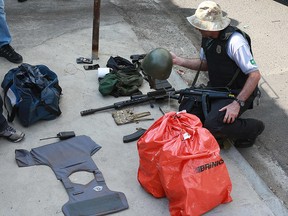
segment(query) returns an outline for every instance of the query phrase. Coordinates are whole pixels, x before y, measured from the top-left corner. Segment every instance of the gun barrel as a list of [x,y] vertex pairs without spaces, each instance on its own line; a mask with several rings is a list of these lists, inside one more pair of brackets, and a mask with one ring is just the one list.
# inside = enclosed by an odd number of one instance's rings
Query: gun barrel
[[80,115],[83,116],[89,115],[100,111],[111,109],[120,109],[124,107],[130,106],[132,105],[141,103],[146,102],[153,99],[146,96],[147,97],[134,98],[130,100],[123,101],[117,102],[112,105],[98,108],[94,109],[90,109],[86,110],[80,112]]
[[109,109],[115,108],[115,106],[113,105],[109,105],[111,106],[100,107],[102,108],[91,109],[85,110],[80,112],[80,115],[83,116],[89,115],[97,112]]

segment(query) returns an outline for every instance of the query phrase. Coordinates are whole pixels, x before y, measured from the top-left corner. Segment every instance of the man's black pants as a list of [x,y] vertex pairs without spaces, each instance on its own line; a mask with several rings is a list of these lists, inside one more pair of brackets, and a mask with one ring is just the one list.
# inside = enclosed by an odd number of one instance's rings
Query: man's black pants
[[204,127],[208,129],[217,139],[218,136],[225,137],[235,139],[255,139],[259,134],[260,129],[263,124],[261,121],[254,119],[249,118],[245,119],[239,117],[249,108],[250,108],[253,103],[254,97],[250,97],[246,102],[244,107],[241,107],[240,112],[238,118],[236,118],[234,122],[230,124],[226,123],[222,123],[225,115],[225,111],[220,112],[219,110],[225,106],[233,102],[233,99],[211,99],[209,103],[208,112],[207,116],[205,117],[202,109],[202,105],[200,103],[194,107],[189,113],[194,114],[200,118],[202,122]]

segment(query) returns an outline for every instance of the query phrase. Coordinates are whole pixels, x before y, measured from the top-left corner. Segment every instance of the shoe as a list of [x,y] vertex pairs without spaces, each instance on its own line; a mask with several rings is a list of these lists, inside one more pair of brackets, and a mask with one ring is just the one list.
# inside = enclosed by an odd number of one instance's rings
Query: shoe
[[253,146],[254,142],[255,144],[256,138],[254,139],[239,139],[235,140],[234,145],[236,148],[247,148]]
[[265,127],[264,123],[260,121],[259,120],[258,130],[257,134],[255,138],[245,139],[239,139],[235,140],[234,145],[237,148],[247,148],[253,146],[253,145],[255,142],[257,137],[264,131]]
[[14,63],[18,64],[23,62],[23,60],[22,56],[15,51],[9,44],[7,44],[0,47],[0,57],[4,57],[5,58],[9,61],[13,63]]
[[230,149],[231,145],[231,144],[228,138],[227,137],[224,137],[220,138],[216,138],[216,140],[220,148],[220,149],[224,149],[226,150]]
[[22,140],[24,138],[25,134],[23,132],[17,131],[15,129],[8,125],[4,130],[0,132],[0,137],[3,137],[9,140],[10,141],[14,142],[18,142]]

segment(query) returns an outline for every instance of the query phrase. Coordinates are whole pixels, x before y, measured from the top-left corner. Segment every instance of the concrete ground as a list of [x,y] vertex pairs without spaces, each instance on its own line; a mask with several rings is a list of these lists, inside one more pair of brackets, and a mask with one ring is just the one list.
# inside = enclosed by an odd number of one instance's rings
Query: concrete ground
[[[88,135],[103,148],[92,157],[104,176],[108,187],[112,190],[124,192],[130,208],[114,215],[139,215],[169,215],[168,200],[155,198],[146,193],[141,187],[137,180],[137,173],[139,162],[137,147],[135,142],[125,144],[121,141],[123,136],[134,132],[136,127],[148,128],[153,122],[147,121],[136,124],[117,126],[111,116],[112,110],[83,117],[80,116],[80,111],[91,108],[96,108],[108,105],[127,98],[102,97],[98,91],[97,70],[88,71],[84,70],[82,65],[76,64],[75,59],[81,56],[89,57],[91,53],[92,13],[93,2],[76,0],[68,1],[59,1],[29,0],[22,4],[9,0],[6,2],[7,16],[12,15],[8,20],[12,23],[11,30],[14,37],[13,46],[24,56],[24,62],[34,65],[39,64],[44,64],[57,73],[63,92],[60,105],[63,113],[59,118],[51,121],[41,121],[27,128],[22,127],[16,120],[12,125],[26,133],[25,140],[17,145],[2,139],[0,145],[1,178],[0,183],[0,216],[10,216],[63,215],[61,208],[63,204],[67,202],[68,197],[61,183],[56,178],[50,167],[38,166],[23,168],[19,168],[15,161],[14,149],[24,149],[29,150],[36,147],[42,146],[57,140],[40,141],[39,138],[53,136],[60,131],[74,130],[77,135]],[[280,199],[276,197],[259,176],[235,148],[231,146],[230,150],[221,150],[221,154],[227,166],[233,186],[232,194],[233,202],[216,207],[205,215],[254,215],[275,215],[279,216],[288,214],[287,210]],[[118,55],[128,59],[131,54],[147,53],[149,39],[144,43],[140,42],[130,23],[126,22],[123,14],[108,1],[103,1],[101,6],[105,12],[101,18],[99,60],[94,62],[104,68],[109,57]],[[136,112],[150,111],[153,117],[157,119],[162,115],[157,106],[153,109],[147,104],[133,107]],[[87,183],[91,178],[90,174],[80,172],[71,176],[72,182]],[[175,89],[185,88],[185,82],[175,73],[168,79]],[[17,66],[1,58],[0,74],[2,79],[8,70]],[[167,111],[177,109],[177,104],[168,101],[161,104],[162,108]],[[144,93],[151,90],[145,82],[141,89]],[[27,12],[38,10],[37,19]],[[153,40],[149,46],[153,47]]]
[[[275,194],[288,205],[288,168],[287,155],[288,149],[286,124],[287,126],[287,72],[288,42],[286,38],[288,26],[287,18],[288,8],[284,1],[279,0],[275,1],[268,0],[256,1],[244,0],[240,2],[219,0],[216,2],[221,5],[224,15],[228,16],[231,20],[231,24],[234,25],[248,33],[252,39],[252,44],[254,56],[262,74],[262,78],[259,85],[262,93],[262,97],[259,106],[255,106],[253,110],[245,113],[245,116],[260,119],[265,123],[266,128],[253,147],[246,149],[240,149],[239,151]],[[159,46],[164,47],[184,57],[199,57],[198,53],[201,40],[200,34],[187,22],[186,17],[194,13],[198,5],[203,0],[161,0],[157,1],[151,0],[130,0],[128,5],[125,1],[112,1],[110,6],[116,9],[131,26],[143,48],[147,51]],[[181,70],[182,74],[181,76],[190,86],[195,76],[195,71],[188,70],[184,68],[175,67],[175,70]],[[205,82],[207,74],[202,73],[198,83]]]

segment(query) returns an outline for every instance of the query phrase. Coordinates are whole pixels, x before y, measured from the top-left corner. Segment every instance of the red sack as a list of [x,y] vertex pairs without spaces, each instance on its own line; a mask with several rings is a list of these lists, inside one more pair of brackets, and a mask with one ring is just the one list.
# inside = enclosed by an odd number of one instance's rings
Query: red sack
[[[138,180],[142,186],[147,192],[152,194],[154,197],[158,198],[165,197],[165,193],[161,183],[158,171],[158,160],[159,154],[158,154],[164,145],[170,143],[174,143],[180,133],[181,129],[177,123],[177,121],[172,120],[178,116],[173,113],[168,113],[157,120],[140,138],[137,143],[138,151],[140,159],[140,165],[138,171]],[[188,125],[201,127],[202,125],[201,121],[196,116],[184,113],[186,114],[181,115],[181,120],[184,120]]]
[[222,203],[230,202],[232,199],[230,195],[232,188],[231,181],[225,164],[220,155],[219,145],[213,136],[207,129],[203,128],[199,119],[194,115],[183,112],[178,113],[170,112],[156,121],[143,135],[137,143],[140,160],[138,172],[138,180],[144,189],[156,197],[162,197],[166,195],[169,201],[169,208],[172,216],[176,216],[201,215]]

